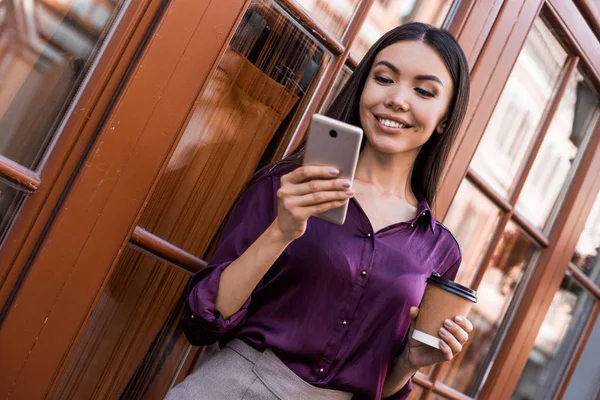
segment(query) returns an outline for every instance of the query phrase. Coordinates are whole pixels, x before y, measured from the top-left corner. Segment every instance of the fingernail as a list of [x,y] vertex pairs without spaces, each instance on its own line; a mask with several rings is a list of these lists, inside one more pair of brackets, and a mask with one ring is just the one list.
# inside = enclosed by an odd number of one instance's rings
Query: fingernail
[[447,318],[444,322],[444,325],[449,328],[453,326],[454,325],[452,321],[448,319]]
[[355,193],[355,191],[353,190],[348,190],[344,193],[348,196],[353,196]]
[[442,336],[446,336],[448,333],[448,331],[446,329],[442,328],[441,327],[439,331]]
[[351,187],[351,183],[348,181],[342,181],[341,186],[344,188],[349,188]]
[[339,174],[340,173],[338,169],[333,168],[329,170],[329,174],[335,176]]
[[460,316],[456,316],[455,319],[455,320],[457,323],[461,323],[464,322],[464,318]]

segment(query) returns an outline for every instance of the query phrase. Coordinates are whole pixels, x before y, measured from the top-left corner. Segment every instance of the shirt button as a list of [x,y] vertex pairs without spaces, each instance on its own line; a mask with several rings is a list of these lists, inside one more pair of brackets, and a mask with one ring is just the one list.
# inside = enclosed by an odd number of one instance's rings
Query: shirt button
[[371,238],[370,237],[372,236],[371,233],[367,233],[367,237]]
[[322,368],[320,368],[319,371],[320,373],[324,373],[324,369]]
[[195,319],[194,315],[192,313],[191,318],[191,319]]
[[422,214],[424,217],[426,214],[425,210]]
[[367,272],[363,270],[361,273],[362,276],[366,276]]
[[346,326],[347,325],[347,321],[344,320],[342,323],[343,326]]
[[412,227],[410,228],[414,228],[414,224],[409,225]]

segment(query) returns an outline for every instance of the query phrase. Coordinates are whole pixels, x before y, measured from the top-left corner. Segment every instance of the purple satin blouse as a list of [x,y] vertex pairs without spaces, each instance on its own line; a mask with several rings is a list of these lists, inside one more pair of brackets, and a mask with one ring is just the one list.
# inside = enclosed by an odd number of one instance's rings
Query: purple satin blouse
[[[260,176],[257,182],[243,195],[226,224],[216,251],[207,267],[194,276],[182,323],[187,337],[193,345],[206,345],[218,341],[222,345],[236,337],[259,350],[270,349],[296,374],[314,386],[355,393],[354,399],[380,399],[387,372],[393,361],[404,349],[410,322],[408,308],[419,305],[429,275],[434,271],[449,279],[454,279],[461,261],[459,245],[450,232],[432,216],[430,208],[425,200],[420,199],[417,217],[409,221],[395,224],[375,232],[356,199],[351,199],[345,224],[339,226],[314,217],[309,220],[305,234],[290,244],[267,273],[240,310],[225,320],[214,308],[221,272],[237,258],[263,233],[276,217],[278,190],[283,167],[278,166]],[[410,380],[392,399],[406,399],[412,388]]]

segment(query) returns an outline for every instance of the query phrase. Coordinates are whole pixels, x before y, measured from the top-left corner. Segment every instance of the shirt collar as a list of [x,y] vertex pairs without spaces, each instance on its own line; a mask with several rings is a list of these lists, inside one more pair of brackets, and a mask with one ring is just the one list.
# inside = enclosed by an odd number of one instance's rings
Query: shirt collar
[[435,233],[435,228],[436,222],[431,211],[431,209],[425,197],[418,195],[417,198],[419,202],[417,207],[418,209],[417,221],[422,220],[420,219],[425,219],[430,228],[432,233]]

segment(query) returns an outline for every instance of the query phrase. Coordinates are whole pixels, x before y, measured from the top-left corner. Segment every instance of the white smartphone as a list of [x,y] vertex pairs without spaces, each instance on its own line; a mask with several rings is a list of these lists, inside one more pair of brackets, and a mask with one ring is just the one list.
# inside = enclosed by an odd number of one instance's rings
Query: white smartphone
[[[361,128],[318,114],[314,114],[311,121],[306,150],[303,161],[303,165],[313,165],[332,166],[341,171],[337,178],[345,178],[353,182],[359,154],[363,133]],[[348,208],[348,201],[342,206],[322,213],[316,216],[339,225],[343,226]]]

